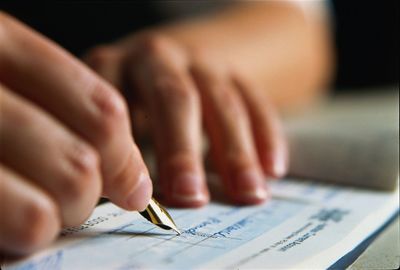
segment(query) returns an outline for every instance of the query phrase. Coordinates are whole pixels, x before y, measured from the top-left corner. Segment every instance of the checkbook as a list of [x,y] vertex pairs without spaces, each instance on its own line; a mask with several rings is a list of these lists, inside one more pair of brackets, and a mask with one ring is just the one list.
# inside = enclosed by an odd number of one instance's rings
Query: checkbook
[[4,264],[3,269],[170,269],[205,269],[304,268],[328,268],[340,264],[345,258],[384,226],[399,210],[398,189],[392,192],[374,191],[287,179],[271,183],[272,199],[267,203],[256,206],[240,207],[214,202],[200,209],[168,209],[182,235],[160,229],[147,221],[136,212],[125,211],[110,203],[97,207],[92,215],[83,225],[66,229],[62,232],[59,240],[50,247],[29,257]]

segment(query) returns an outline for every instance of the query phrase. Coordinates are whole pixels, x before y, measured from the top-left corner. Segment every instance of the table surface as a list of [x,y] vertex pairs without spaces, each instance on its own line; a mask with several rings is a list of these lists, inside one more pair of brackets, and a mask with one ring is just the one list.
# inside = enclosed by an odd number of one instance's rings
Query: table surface
[[368,269],[399,269],[400,265],[400,231],[399,216],[371,243],[371,244],[360,256],[354,263],[347,268],[351,270]]

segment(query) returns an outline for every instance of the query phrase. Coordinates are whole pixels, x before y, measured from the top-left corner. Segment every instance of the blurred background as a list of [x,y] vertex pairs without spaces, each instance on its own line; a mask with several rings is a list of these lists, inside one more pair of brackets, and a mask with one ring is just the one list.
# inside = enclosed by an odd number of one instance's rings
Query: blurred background
[[[0,3],[0,9],[12,14],[29,25],[55,41],[77,56],[82,55],[86,50],[95,45],[112,41],[129,33],[149,26],[208,12],[213,12],[233,2],[229,1],[145,1],[125,2],[121,1],[85,2],[56,2],[39,3],[35,1],[24,2],[14,1]],[[332,16],[332,29],[334,36],[337,66],[335,78],[332,87],[337,92],[350,89],[354,91],[361,90],[376,89],[380,86],[388,86],[399,85],[399,1],[393,0],[383,1],[326,1],[327,8]]]

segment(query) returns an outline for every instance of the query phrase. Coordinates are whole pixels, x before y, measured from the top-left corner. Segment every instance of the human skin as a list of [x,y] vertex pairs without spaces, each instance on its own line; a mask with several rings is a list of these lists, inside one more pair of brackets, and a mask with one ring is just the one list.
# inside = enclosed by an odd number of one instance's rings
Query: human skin
[[132,138],[128,109],[125,101],[118,91],[97,75],[85,65],[51,42],[4,13],[0,13],[0,185],[0,250],[11,253],[29,253],[48,243],[55,238],[62,227],[77,225],[84,221],[93,210],[101,194],[105,195],[118,206],[131,210],[144,210],[152,194],[152,183],[138,148]]
[[139,121],[143,118],[155,145],[161,190],[165,200],[171,205],[189,207],[204,205],[209,199],[203,163],[201,132],[203,128],[208,137],[212,161],[231,200],[242,205],[263,202],[268,196],[265,178],[280,178],[286,173],[288,166],[287,146],[276,111],[295,111],[309,104],[320,96],[329,78],[331,65],[330,54],[329,25],[321,3],[309,3],[304,6],[282,1],[239,3],[216,14],[145,30],[126,37],[111,44],[104,44],[89,51],[84,60],[98,73],[116,87],[131,92],[133,108],[134,125],[143,127]]
[[[318,11],[307,12],[287,2],[238,4],[216,15],[145,30],[110,44],[102,45],[88,52],[84,60],[98,75],[81,62],[47,39],[6,14],[0,13],[0,247],[2,253],[22,254],[31,253],[54,240],[62,227],[78,225],[88,217],[102,194],[120,207],[130,210],[141,210],[145,208],[152,194],[152,184],[139,150],[132,137],[132,128],[139,125],[135,111],[144,115],[155,146],[162,192],[167,204],[186,207],[202,206],[210,200],[205,177],[201,140],[203,127],[209,139],[211,156],[229,197],[234,203],[247,204],[261,203],[269,197],[265,178],[279,178],[287,172],[287,148],[275,107],[281,111],[304,106],[317,97],[329,77],[330,65],[329,39],[326,22]],[[130,108],[118,89],[133,90]],[[129,109],[134,110],[132,124]]]

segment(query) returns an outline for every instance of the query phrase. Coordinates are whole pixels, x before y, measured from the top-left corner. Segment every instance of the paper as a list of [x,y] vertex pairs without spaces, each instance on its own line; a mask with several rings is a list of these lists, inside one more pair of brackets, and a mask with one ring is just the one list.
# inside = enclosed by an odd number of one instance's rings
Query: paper
[[398,211],[398,192],[394,193],[376,192],[319,185],[312,183],[283,180],[271,183],[273,198],[268,203],[258,206],[242,207],[213,203],[201,209],[169,209],[182,235],[178,236],[173,232],[164,231],[148,222],[136,212],[127,212],[109,203],[98,207],[86,223],[79,227],[65,230],[60,240],[51,247],[29,258],[6,265],[5,269],[181,269],[238,268],[242,269],[255,268],[287,268],[291,267],[322,268],[329,267],[377,229],[391,216]]
[[398,182],[399,167],[399,94],[398,87],[393,92],[380,90],[374,92],[379,94],[372,95],[365,94],[359,95],[336,97],[321,105],[310,108],[308,112],[296,115],[285,121],[285,129],[289,140],[290,160],[289,172],[292,176],[341,184],[385,190],[394,190]]

